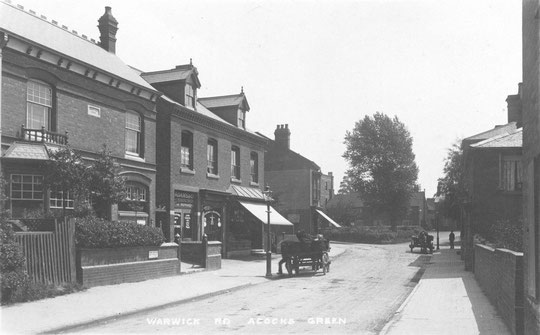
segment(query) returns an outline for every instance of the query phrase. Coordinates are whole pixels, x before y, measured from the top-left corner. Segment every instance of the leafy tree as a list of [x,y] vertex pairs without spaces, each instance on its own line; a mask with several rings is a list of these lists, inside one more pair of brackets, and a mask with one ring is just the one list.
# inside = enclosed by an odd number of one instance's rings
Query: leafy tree
[[101,218],[110,218],[110,205],[124,201],[126,197],[125,192],[125,179],[119,174],[120,170],[120,166],[112,156],[110,152],[104,144],[102,151],[100,151],[99,156],[93,163],[89,170],[88,175],[90,198],[97,216]]
[[460,145],[461,141],[457,140],[448,150],[443,169],[444,176],[438,180],[437,196],[443,199],[439,204],[439,210],[442,215],[453,219],[459,221],[461,220],[461,206],[463,202],[467,197],[466,190],[464,186],[464,170],[463,151]]
[[351,184],[350,178],[346,175],[345,175],[340,183],[340,188],[339,186],[338,194],[347,194],[355,192]]
[[405,126],[396,116],[392,119],[383,113],[377,112],[372,117],[368,116],[356,123],[353,131],[347,131],[345,138],[346,150],[343,156],[348,162],[350,167],[347,173],[350,187],[359,192],[365,204],[380,215],[388,215],[392,228],[396,228],[398,219],[406,214],[410,197],[415,188],[418,174],[418,168],[415,162],[415,156],[412,150],[412,138]]
[[[45,167],[43,183],[45,188],[53,192],[62,192],[64,200],[67,199],[67,193],[70,192],[75,198],[86,195],[88,185],[87,180],[87,169],[80,155],[70,147],[66,146],[53,151],[49,155],[50,159],[45,163]],[[65,208],[66,202],[63,201],[63,214],[65,214]]]

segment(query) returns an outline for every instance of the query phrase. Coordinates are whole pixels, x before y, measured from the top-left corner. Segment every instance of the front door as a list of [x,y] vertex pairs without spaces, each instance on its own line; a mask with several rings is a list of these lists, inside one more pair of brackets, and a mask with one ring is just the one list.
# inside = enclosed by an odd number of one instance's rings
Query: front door
[[193,236],[192,237],[193,231],[193,223],[192,219],[191,210],[187,209],[175,209],[174,224],[174,233],[175,237],[180,237],[181,240],[188,241],[192,240]]

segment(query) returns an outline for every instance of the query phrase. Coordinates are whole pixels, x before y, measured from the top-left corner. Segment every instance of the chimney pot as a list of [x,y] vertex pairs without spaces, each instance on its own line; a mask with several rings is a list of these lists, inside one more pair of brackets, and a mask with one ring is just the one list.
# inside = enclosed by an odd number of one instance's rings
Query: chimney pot
[[286,149],[290,149],[290,131],[288,128],[288,123],[287,125],[281,124],[282,125],[277,125],[277,127],[274,133],[275,137],[275,141],[277,145],[281,148]]

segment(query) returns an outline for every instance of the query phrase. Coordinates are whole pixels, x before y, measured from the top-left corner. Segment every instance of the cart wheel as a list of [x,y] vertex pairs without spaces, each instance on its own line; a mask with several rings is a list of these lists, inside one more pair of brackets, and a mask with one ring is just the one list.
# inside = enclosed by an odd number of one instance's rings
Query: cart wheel
[[290,277],[293,274],[292,269],[291,259],[289,257],[286,261],[285,266],[287,271]]
[[329,273],[329,268],[330,262],[328,253],[324,252],[322,256],[322,266],[323,274],[326,274],[328,271]]

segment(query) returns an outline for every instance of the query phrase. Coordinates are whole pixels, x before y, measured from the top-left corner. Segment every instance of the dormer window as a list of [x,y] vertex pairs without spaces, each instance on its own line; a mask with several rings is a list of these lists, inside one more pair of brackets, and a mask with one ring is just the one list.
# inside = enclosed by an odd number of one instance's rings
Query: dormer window
[[187,107],[194,108],[195,104],[195,92],[192,85],[188,84],[186,84],[185,89],[185,106]]
[[245,111],[241,109],[238,109],[238,113],[237,111],[238,117],[238,127],[245,129]]

